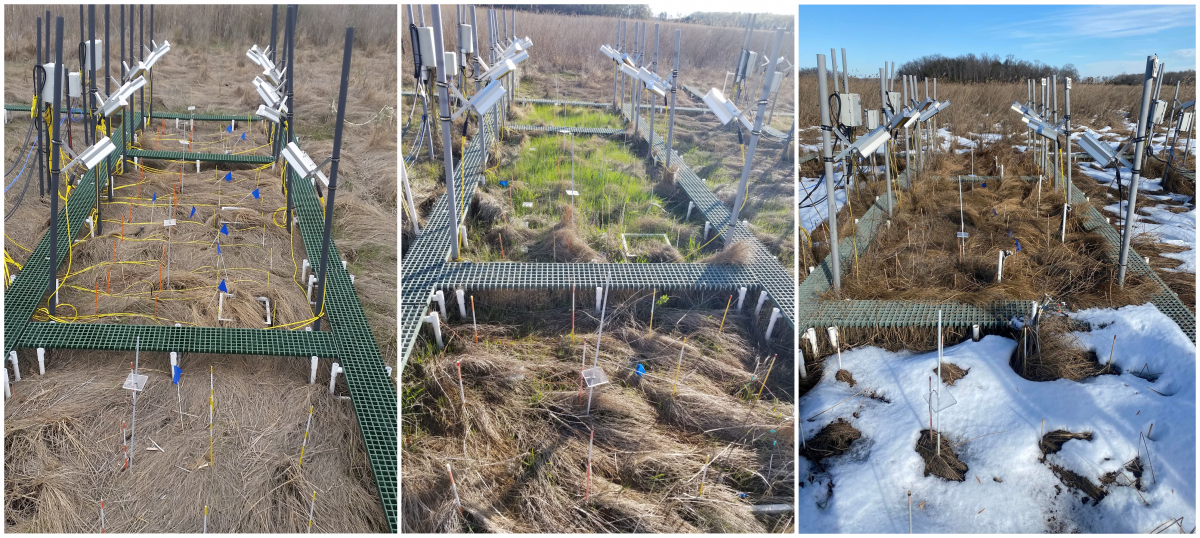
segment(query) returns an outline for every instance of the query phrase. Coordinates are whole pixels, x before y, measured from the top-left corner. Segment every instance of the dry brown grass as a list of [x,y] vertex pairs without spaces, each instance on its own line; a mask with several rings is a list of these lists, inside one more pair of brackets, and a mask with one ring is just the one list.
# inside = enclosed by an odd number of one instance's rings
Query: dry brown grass
[[[756,396],[770,361],[752,330],[760,321],[732,312],[719,332],[720,310],[710,310],[715,300],[671,296],[671,304],[655,309],[655,331],[647,333],[648,292],[614,291],[610,296],[600,362],[613,383],[596,389],[590,416],[583,415],[588,395],[580,390],[579,361],[585,338],[592,353],[597,322],[589,301],[578,305],[576,342],[571,344],[572,315],[560,292],[491,292],[475,296],[480,342],[475,344],[471,325],[452,326],[446,352],[418,349],[405,373],[402,447],[404,469],[402,519],[405,532],[536,532],[553,529],[557,532],[781,532],[787,518],[752,516],[735,492],[749,493],[749,502],[792,502],[794,477],[793,424],[783,411],[791,400],[791,368],[780,356],[769,376],[760,401]],[[458,516],[445,467],[451,462],[465,515]],[[584,502],[589,434],[595,432],[589,500]],[[684,336],[688,343],[676,388],[674,371]],[[460,360],[467,404],[461,404],[456,363]],[[701,497],[699,490],[705,458],[712,458]],[[643,378],[633,372],[639,362],[648,372]],[[517,319],[514,307],[527,314]]]
[[[24,376],[5,405],[5,531],[25,533],[98,533],[100,500],[104,499],[107,532],[197,532],[203,527],[203,506],[209,506],[208,530],[216,532],[302,532],[306,528],[311,494],[318,491],[313,527],[318,532],[381,532],[387,528],[350,403],[334,398],[322,384],[307,385],[308,362],[274,357],[231,358],[208,355],[187,355],[180,360],[185,370],[176,399],[165,353],[141,353],[140,372],[150,377],[145,390],[138,394],[136,430],[132,446],[133,470],[125,470],[121,433],[122,421],[131,424],[132,402],[128,392],[120,388],[133,352],[49,351],[44,377],[24,361]],[[215,371],[215,398],[213,466],[207,466],[209,455],[207,367]],[[315,410],[301,468],[299,454],[310,404]],[[147,451],[154,440],[164,451]],[[345,394],[344,382],[339,382],[338,394]]]
[[1054,316],[1043,318],[1037,331],[1025,330],[1018,333],[1018,344],[1010,359],[1010,365],[1019,376],[1032,381],[1050,381],[1058,379],[1069,379],[1075,381],[1098,375],[1120,374],[1119,367],[1100,362],[1096,351],[1084,348],[1070,331],[1075,330],[1066,317]]
[[806,439],[805,446],[801,451],[801,455],[820,468],[822,460],[829,457],[837,456],[850,450],[853,442],[861,438],[861,433],[844,419],[840,418],[838,420],[829,424],[810,439]]
[[[924,476],[934,475],[945,480],[963,482],[969,467],[958,458],[948,437],[938,435],[936,431],[925,429],[920,432],[915,449],[925,462]],[[940,453],[937,449],[940,440]]]

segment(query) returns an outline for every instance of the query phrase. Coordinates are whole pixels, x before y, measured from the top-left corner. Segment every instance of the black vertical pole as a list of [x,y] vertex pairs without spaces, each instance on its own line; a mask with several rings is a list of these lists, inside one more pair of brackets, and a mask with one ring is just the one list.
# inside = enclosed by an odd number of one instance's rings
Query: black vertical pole
[[[289,110],[285,124],[285,129],[280,130],[276,159],[284,145],[290,140],[294,128],[292,122],[294,107],[292,100],[292,82],[294,58],[294,38],[296,11],[296,5],[287,6],[285,30],[286,86],[285,102]],[[293,215],[292,217],[293,207],[291,173],[285,161],[283,165],[286,201],[289,234],[292,229]]]
[[276,60],[276,51],[275,51],[277,40],[278,4],[272,5],[272,12],[271,25],[269,58],[273,64]]
[[339,163],[350,67],[354,28],[347,27],[346,32],[343,64],[340,85],[331,163],[330,181],[328,186],[319,274],[316,290],[319,298],[317,302],[318,306],[316,313],[317,317],[313,324],[313,331],[320,330],[320,316],[323,311],[325,299],[324,289],[329,263],[329,250]]
[[[88,146],[88,119],[86,116],[86,98],[81,98],[81,102],[80,106],[84,124],[83,129],[84,145]],[[78,39],[81,44],[84,40],[84,7],[81,3],[79,6],[79,26],[80,30]],[[71,116],[73,115],[72,104],[69,92],[69,82],[66,87],[68,91],[67,107],[68,119],[67,125],[69,130],[72,130],[71,122],[72,124]],[[81,62],[79,70],[81,80],[84,72],[81,58]],[[68,141],[73,142],[69,136]],[[81,87],[83,86],[81,81]]]
[[[105,30],[104,33],[104,63],[106,96],[111,94],[110,77],[110,48],[109,43],[110,31],[110,6],[106,3],[104,11]],[[112,201],[113,191],[111,165],[113,160],[109,159],[108,174],[107,198],[110,203]],[[111,138],[111,119],[105,118],[105,132],[106,136]],[[120,152],[123,153],[123,145]]]
[[[148,84],[150,96],[149,113],[147,117],[147,121],[152,121],[153,113],[153,71],[147,74],[149,77]],[[155,44],[154,37],[154,5],[150,4],[150,15],[149,36],[153,46]]]
[[[144,20],[144,5],[139,5],[138,28],[139,45],[138,50],[138,56],[139,60],[144,60],[144,31],[145,27]],[[148,120],[144,116],[146,111],[145,102],[145,85],[139,91],[140,95],[139,112],[143,117],[143,123]]]
[[63,79],[63,70],[57,66],[62,66],[62,48],[64,19],[60,16],[55,19],[55,66],[53,76],[53,89],[50,139],[51,153],[50,186],[51,201],[50,208],[50,258],[48,262],[48,279],[47,290],[51,294],[48,300],[48,310],[51,315],[55,314],[57,303],[55,293],[56,289],[58,221],[57,217],[58,207],[58,188],[60,157],[59,148],[61,144],[58,126],[59,122]]
[[[45,194],[45,159],[46,155],[44,141],[44,121],[41,112],[45,107],[45,103],[37,103],[35,110],[36,115],[32,120],[36,122],[38,132],[37,136],[38,144],[38,150],[39,196],[44,198]],[[42,17],[37,17],[37,37],[36,42],[37,64],[42,65],[49,62],[43,62],[42,49]],[[36,94],[33,98],[37,99],[42,96]],[[35,76],[35,86],[36,84],[36,74]],[[47,56],[50,50],[47,50]]]
[[[120,46],[118,52],[121,81],[123,84],[126,72],[125,67],[125,5],[120,5],[118,33],[119,35]],[[126,133],[129,122],[129,115],[123,106],[122,113],[122,124],[121,128],[122,132],[123,143],[121,148],[122,160],[126,152],[126,148],[131,144],[132,140]]]
[[[88,35],[89,39],[88,50],[85,58],[89,60],[87,67],[89,78],[89,87],[91,116],[90,129],[93,143],[97,142],[95,138],[97,128],[97,107],[95,91],[96,87],[96,65],[98,58],[95,42],[95,4],[88,4]],[[96,218],[93,224],[96,236],[102,234],[101,227],[102,218],[101,213],[102,208],[100,200],[101,184],[101,171],[95,168],[93,172],[96,207]],[[104,168],[106,180],[108,163],[106,158]],[[87,102],[86,98],[81,105]]]

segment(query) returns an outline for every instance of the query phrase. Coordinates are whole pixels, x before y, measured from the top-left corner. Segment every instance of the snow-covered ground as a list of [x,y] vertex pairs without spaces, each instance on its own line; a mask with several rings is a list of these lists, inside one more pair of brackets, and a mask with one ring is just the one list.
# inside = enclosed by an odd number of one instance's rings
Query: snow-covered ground
[[[964,483],[923,475],[924,462],[915,450],[920,431],[930,426],[925,395],[938,358],[936,352],[918,354],[867,347],[842,353],[842,366],[854,375],[856,386],[834,381],[838,357],[825,358],[825,378],[799,402],[803,435],[808,439],[839,418],[849,422],[863,434],[846,453],[823,460],[826,471],[809,473],[809,462],[801,457],[797,520],[806,533],[908,533],[910,490],[913,532],[979,532],[1002,533],[1064,532],[1146,532],[1169,519],[1182,517],[1185,532],[1195,526],[1196,435],[1195,347],[1176,325],[1152,305],[1086,310],[1071,315],[1092,325],[1094,330],[1077,334],[1083,344],[1106,358],[1117,335],[1113,362],[1124,372],[1146,369],[1161,376],[1153,383],[1128,373],[1099,376],[1082,381],[1031,382],[1018,376],[1007,364],[1017,342],[996,335],[977,342],[968,341],[945,350],[944,360],[970,371],[949,390],[959,403],[942,411],[940,428],[968,469]],[[1148,444],[1150,471],[1144,446],[1140,451],[1145,467],[1143,492],[1109,483],[1107,496],[1095,506],[1082,504],[1081,494],[1064,486],[1048,467],[1052,462],[1100,484],[1097,478],[1139,455],[1139,436],[1155,425]],[[1046,431],[1092,432],[1093,441],[1071,440],[1043,463],[1039,445],[1044,419]],[[866,387],[885,400],[852,395]]]

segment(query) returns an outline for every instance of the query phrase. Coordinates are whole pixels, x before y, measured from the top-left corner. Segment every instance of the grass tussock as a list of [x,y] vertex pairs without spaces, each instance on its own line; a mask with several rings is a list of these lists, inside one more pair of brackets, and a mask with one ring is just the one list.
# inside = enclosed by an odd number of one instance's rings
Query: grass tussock
[[[921,431],[915,448],[918,453],[925,461],[924,476],[934,475],[945,480],[963,482],[969,467],[960,460],[953,450],[953,446],[947,437],[938,435],[935,431],[926,429]],[[940,452],[937,450],[940,439]]]
[[853,443],[861,438],[861,433],[849,423],[840,418],[825,427],[810,439],[806,439],[805,446],[801,451],[801,455],[819,467],[825,458],[836,456],[849,451]]
[[[683,297],[655,309],[655,331],[647,332],[648,293],[614,291],[610,297],[599,363],[612,381],[591,394],[591,414],[585,414],[590,391],[580,383],[580,355],[586,346],[591,367],[597,321],[590,304],[581,304],[574,318],[578,334],[571,344],[572,315],[555,293],[494,292],[475,296],[480,323],[478,344],[470,333],[453,332],[445,352],[418,349],[405,372],[402,425],[405,474],[402,511],[403,529],[415,532],[537,532],[553,528],[559,532],[774,532],[785,526],[779,518],[751,515],[745,503],[788,502],[793,498],[794,456],[790,456],[792,427],[783,402],[791,400],[791,369],[780,359],[772,364],[759,350],[747,317],[731,315],[719,332],[720,315],[699,315]],[[465,515],[457,514],[445,462],[452,463]],[[593,433],[591,484],[587,485],[587,449]],[[533,316],[511,317],[514,298]],[[457,384],[460,363],[466,400],[464,407]],[[677,362],[684,337],[688,338],[682,365]],[[644,365],[646,376],[635,373],[638,363]]]
[[1082,347],[1077,338],[1071,333],[1073,329],[1066,318],[1057,316],[1044,317],[1038,330],[1024,329],[1016,335],[1018,344],[1010,360],[1010,365],[1019,376],[1032,381],[1050,381],[1058,379],[1066,379],[1077,381],[1098,375],[1119,374],[1121,370],[1117,366],[1100,362],[1096,351]]

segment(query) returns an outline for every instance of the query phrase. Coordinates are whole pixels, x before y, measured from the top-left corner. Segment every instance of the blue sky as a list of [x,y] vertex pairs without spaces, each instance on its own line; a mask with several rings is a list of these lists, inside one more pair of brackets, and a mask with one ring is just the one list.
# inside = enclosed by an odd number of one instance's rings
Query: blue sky
[[986,53],[1055,65],[1074,64],[1082,76],[1100,76],[1144,72],[1146,56],[1157,53],[1168,71],[1196,69],[1196,7],[1192,5],[975,5],[800,5],[799,18],[805,31],[799,32],[798,63],[802,68],[816,66],[816,53],[828,54],[831,46],[838,49],[839,70],[841,62],[840,49],[845,46],[852,74],[875,76],[885,60],[896,62],[897,67],[908,60],[935,53],[950,57],[968,53]]

